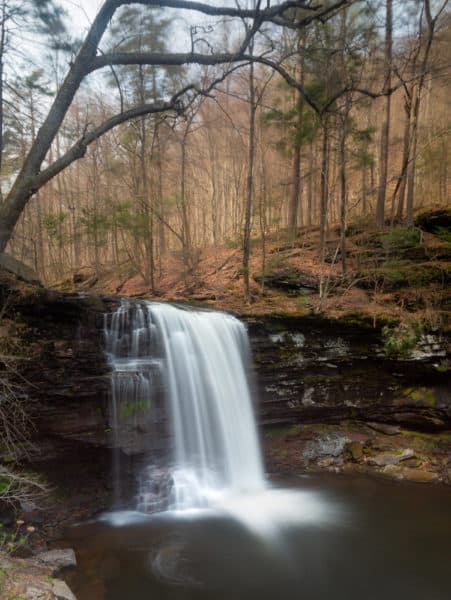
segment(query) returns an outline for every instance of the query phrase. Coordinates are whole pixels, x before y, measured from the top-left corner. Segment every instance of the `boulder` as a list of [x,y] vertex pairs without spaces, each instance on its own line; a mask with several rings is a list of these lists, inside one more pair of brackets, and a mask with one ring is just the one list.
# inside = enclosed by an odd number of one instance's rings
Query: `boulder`
[[439,476],[437,473],[416,468],[402,467],[398,465],[386,465],[383,470],[383,474],[389,476],[390,478],[412,482],[419,483],[429,483],[439,481]]
[[75,596],[65,582],[61,580],[55,580],[53,583],[53,587],[52,591],[56,600],[76,600]]
[[400,433],[401,432],[401,428],[399,426],[395,426],[382,423],[368,422],[367,425],[369,427],[375,431],[387,435],[396,435]]
[[358,461],[362,459],[363,455],[363,445],[357,442],[353,442],[349,444],[348,443],[347,449],[350,453],[353,460],[357,462]]
[[52,585],[47,582],[41,581],[35,584],[28,585],[25,592],[25,600],[54,600],[54,596],[52,590]]
[[419,214],[415,220],[415,225],[421,229],[430,233],[434,233],[438,230],[451,230],[451,210],[447,209],[438,209],[440,210],[429,211]]
[[400,454],[382,453],[377,455],[369,459],[368,462],[375,465],[380,467],[384,467],[389,465],[393,465],[413,457],[415,452],[411,449],[405,449]]
[[40,553],[35,556],[34,560],[37,564],[51,568],[54,574],[63,568],[76,567],[77,563],[75,553],[73,549],[56,549]]

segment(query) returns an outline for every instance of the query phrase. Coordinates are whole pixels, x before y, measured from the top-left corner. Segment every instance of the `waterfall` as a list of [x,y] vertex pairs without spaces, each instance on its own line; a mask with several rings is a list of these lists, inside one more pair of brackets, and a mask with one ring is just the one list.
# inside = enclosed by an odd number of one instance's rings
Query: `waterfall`
[[166,304],[123,300],[117,311],[105,318],[105,332],[106,352],[112,368],[112,424],[117,446],[121,435],[117,420],[121,405],[125,405],[134,418],[152,420],[153,395],[159,386],[163,384],[173,442],[173,457],[166,476],[156,481],[155,467],[151,464],[143,471],[137,509],[148,510],[159,506],[155,490],[170,490],[169,508],[182,509],[208,505],[220,496],[256,492],[264,489],[265,485],[262,463],[247,373],[250,357],[246,328],[234,317],[224,313],[186,309]]

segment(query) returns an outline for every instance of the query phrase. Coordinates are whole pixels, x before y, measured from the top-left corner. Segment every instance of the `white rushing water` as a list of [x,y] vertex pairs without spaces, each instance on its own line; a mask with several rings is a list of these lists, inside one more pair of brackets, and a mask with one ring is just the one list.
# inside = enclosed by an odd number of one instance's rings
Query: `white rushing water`
[[116,443],[120,434],[118,421],[122,406],[129,418],[152,418],[152,395],[160,377],[163,382],[170,411],[170,426],[174,447],[170,476],[156,486],[153,466],[149,467],[142,480],[138,510],[148,510],[155,506],[155,487],[170,487],[170,508],[183,509],[209,506],[224,497],[250,493],[256,494],[266,488],[247,372],[250,354],[246,328],[233,316],[220,312],[188,310],[163,303],[133,302],[123,300],[119,309],[105,320],[106,351],[112,366],[112,425],[116,432]]

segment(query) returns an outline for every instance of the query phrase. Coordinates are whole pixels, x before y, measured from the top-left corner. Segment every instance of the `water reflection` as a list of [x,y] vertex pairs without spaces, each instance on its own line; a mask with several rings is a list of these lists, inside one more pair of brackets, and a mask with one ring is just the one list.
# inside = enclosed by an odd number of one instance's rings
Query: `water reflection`
[[451,533],[451,491],[445,488],[423,488],[362,479],[323,479],[303,480],[303,491],[272,489],[265,493],[248,497],[243,501],[223,499],[222,506],[148,516],[137,513],[114,513],[105,521],[83,526],[72,531],[69,543],[77,549],[80,566],[70,582],[80,600],[140,600],[145,598],[175,600],[271,600],[290,597],[311,600],[382,600],[449,600],[449,541]]

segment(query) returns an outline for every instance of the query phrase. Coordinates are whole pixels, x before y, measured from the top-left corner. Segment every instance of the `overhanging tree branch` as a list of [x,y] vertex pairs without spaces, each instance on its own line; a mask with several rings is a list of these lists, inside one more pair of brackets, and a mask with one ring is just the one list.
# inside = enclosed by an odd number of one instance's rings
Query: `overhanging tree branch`
[[[269,66],[276,65],[261,58],[246,56],[245,51],[261,24],[272,23],[282,27],[297,28],[304,27],[315,20],[325,20],[337,10],[358,0],[338,0],[327,5],[315,4],[307,0],[286,1],[279,4],[250,10],[224,6],[219,7],[200,2],[193,2],[189,0],[105,0],[89,30],[83,43],[64,80],[44,121],[39,130],[13,186],[0,208],[0,252],[4,250],[11,236],[16,223],[30,198],[51,174],[63,169],[68,164],[61,159],[41,173],[42,165],[82,82],[88,74],[104,66],[118,64],[158,64],[149,60],[158,60],[160,65],[197,63],[207,65],[242,62],[247,62],[251,58]],[[224,54],[210,55],[193,54],[177,55],[140,55],[116,53],[98,56],[99,45],[108,26],[118,8],[131,4],[162,8],[172,8],[199,12],[210,16],[252,19],[258,27],[250,27],[237,55]],[[82,152],[93,135],[99,137],[120,122],[155,111],[161,113],[161,106],[145,105],[126,112],[119,116],[88,134],[69,151],[76,157]],[[307,101],[313,106],[312,102],[303,92]],[[283,75],[283,69],[275,68]],[[169,110],[173,109],[173,105],[169,103]]]
[[175,102],[167,102],[165,103],[147,104],[136,107],[127,111],[122,112],[110,118],[97,127],[86,133],[71,147],[69,151],[36,176],[33,181],[33,190],[39,189],[73,162],[81,158],[85,155],[88,146],[115,127],[123,123],[143,116],[170,111],[180,112]]
[[[126,122],[145,116],[173,111],[177,115],[182,114],[188,106],[192,105],[198,96],[209,96],[212,90],[221,83],[235,70],[246,65],[240,64],[228,70],[214,80],[203,89],[194,84],[190,84],[179,90],[168,102],[159,102],[141,105],[120,113],[111,117],[90,131],[85,131],[81,138],[63,155],[36,176],[33,182],[33,188],[39,189],[75,161],[83,158],[89,145],[97,140],[109,131]],[[182,103],[181,98],[191,92],[195,93],[186,103]]]

